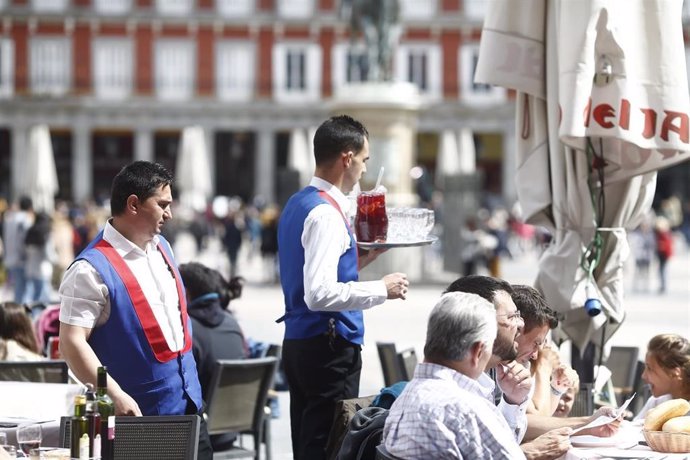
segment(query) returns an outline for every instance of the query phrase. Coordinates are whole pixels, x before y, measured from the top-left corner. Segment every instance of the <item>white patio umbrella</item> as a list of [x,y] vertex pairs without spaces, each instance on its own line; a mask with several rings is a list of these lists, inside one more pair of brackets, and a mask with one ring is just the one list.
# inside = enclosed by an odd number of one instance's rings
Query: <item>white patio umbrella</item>
[[[536,284],[552,307],[566,315],[561,329],[582,351],[588,342],[604,344],[625,319],[622,269],[629,252],[625,230],[634,228],[651,206],[657,170],[688,158],[688,115],[689,103],[681,18],[682,0],[578,0],[530,0],[519,2],[500,0],[490,2],[482,37],[476,80],[518,90],[516,108],[518,169],[516,174],[518,197],[527,222],[548,227],[555,239],[540,261]],[[604,315],[589,317],[584,308],[587,284],[602,303]],[[599,264],[595,267],[584,255],[596,254]]]
[[187,208],[201,212],[205,210],[209,199],[212,193],[212,183],[205,134],[203,128],[199,126],[192,126],[184,128],[176,161],[176,185],[179,191],[181,205]]
[[26,153],[23,180],[19,188],[20,194],[28,196],[32,199],[34,210],[52,213],[54,209],[54,202],[55,196],[59,190],[56,168],[49,129],[47,125],[42,124],[32,127],[29,133],[28,151]]
[[314,163],[313,154],[310,154],[310,148],[307,139],[307,135],[305,130],[301,128],[296,128],[291,131],[288,149],[288,157],[287,164],[288,168],[295,170],[299,173],[300,183],[300,187],[307,186],[314,172]]
[[444,177],[456,175],[461,172],[460,155],[459,156],[458,145],[456,135],[452,130],[444,130],[441,134],[437,156],[435,178],[436,186],[442,189],[444,182]]

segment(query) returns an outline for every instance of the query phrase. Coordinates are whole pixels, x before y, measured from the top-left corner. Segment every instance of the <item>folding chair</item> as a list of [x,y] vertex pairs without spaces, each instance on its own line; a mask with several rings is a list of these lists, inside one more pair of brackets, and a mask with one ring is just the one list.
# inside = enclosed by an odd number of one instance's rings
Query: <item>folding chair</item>
[[589,416],[593,414],[594,410],[594,404],[593,383],[581,383],[579,390],[575,397],[571,411],[569,415],[573,417],[582,416]]
[[54,383],[69,383],[68,366],[64,360],[38,360],[36,361],[0,361],[0,381],[18,381],[31,382]]
[[[127,460],[131,459],[144,460],[197,460],[200,420],[198,415],[182,415],[180,416],[151,416],[137,417],[129,416],[115,417],[115,428],[114,456],[115,460]],[[61,417],[60,434],[61,447],[70,448],[71,421],[70,417]]]
[[271,458],[270,416],[265,409],[268,391],[272,384],[277,364],[277,357],[237,360],[218,360],[211,381],[208,397],[206,414],[209,434],[218,434],[230,432],[252,435],[254,443],[253,449],[233,445],[230,449],[214,452],[214,459],[249,458],[260,459],[261,443],[264,439],[267,460]]
[[400,363],[400,367],[402,371],[402,380],[410,381],[414,375],[414,371],[418,362],[418,359],[415,351],[413,348],[409,348],[397,353],[398,359]]
[[635,376],[637,368],[637,363],[639,360],[639,347],[631,347],[613,346],[606,362],[606,366],[612,373],[611,378],[618,404],[622,403],[626,399],[634,392]]

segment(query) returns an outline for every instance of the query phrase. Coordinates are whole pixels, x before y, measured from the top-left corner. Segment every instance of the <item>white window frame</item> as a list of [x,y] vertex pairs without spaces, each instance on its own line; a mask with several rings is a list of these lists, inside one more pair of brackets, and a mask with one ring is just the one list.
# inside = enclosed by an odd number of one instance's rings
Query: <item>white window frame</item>
[[227,18],[248,17],[254,13],[256,8],[256,0],[216,0],[216,7],[218,11],[222,16]]
[[[93,40],[92,74],[93,78],[94,94],[101,99],[124,99],[132,95],[134,72],[133,63],[134,59],[132,39],[124,37],[98,37]],[[117,62],[118,54],[125,54],[122,60]],[[104,53],[108,54],[103,61],[99,56]],[[102,62],[106,62],[105,66],[101,68]]]
[[[319,101],[321,94],[322,70],[322,51],[319,44],[300,42],[276,43],[273,48],[273,90],[274,98],[280,102],[310,102]],[[287,56],[290,51],[303,51],[305,56],[305,71],[304,76],[305,88],[302,90],[289,90],[286,88],[287,82]]]
[[132,0],[93,0],[93,6],[96,12],[103,14],[109,14],[118,15],[125,14],[131,12],[132,8]]
[[334,89],[341,88],[349,84],[359,82],[365,81],[365,77],[357,78],[348,81],[348,57],[350,50],[362,54],[366,53],[366,47],[364,43],[360,42],[353,44],[349,42],[334,43],[332,50],[332,81]]
[[[57,96],[66,94],[71,89],[72,77],[72,44],[70,39],[65,37],[35,37],[30,40],[29,50],[30,82],[32,94],[46,94]],[[58,51],[58,47],[64,48]],[[48,47],[54,49],[44,49]]]
[[[192,40],[181,38],[161,38],[156,41],[155,46],[154,70],[155,82],[155,91],[158,98],[162,100],[173,101],[189,100],[195,95],[196,83],[196,61],[195,44]],[[179,63],[172,68],[168,68],[171,64],[167,62],[163,62],[169,52],[173,52],[187,53],[187,56],[180,55]],[[181,75],[180,72],[189,71],[188,77],[185,81],[185,75]]]
[[31,0],[32,10],[36,12],[53,13],[66,11],[70,3],[70,0]]
[[400,0],[400,17],[404,20],[426,20],[434,18],[437,14],[438,8],[438,0]]
[[14,44],[12,40],[8,38],[0,38],[0,97],[11,97],[14,93]]
[[277,4],[277,9],[279,17],[289,19],[304,19],[314,16],[315,10],[315,0],[275,0]]
[[400,81],[410,82],[408,76],[409,70],[409,58],[412,53],[423,53],[427,56],[426,63],[426,70],[427,88],[425,89],[418,87],[421,96],[428,100],[440,100],[442,96],[442,71],[441,50],[440,45],[433,43],[405,43],[398,46],[396,53],[396,58],[394,64],[396,79]]
[[156,0],[156,9],[157,13],[164,15],[177,16],[184,16],[190,14],[192,11],[193,4],[193,0]]
[[459,50],[458,69],[458,74],[460,90],[459,96],[461,101],[470,104],[482,105],[499,103],[506,100],[506,91],[503,87],[481,84],[480,87],[485,89],[478,89],[474,83],[474,75],[476,71],[476,63],[479,52],[479,41],[462,45]]
[[216,43],[215,55],[216,63],[215,74],[216,92],[219,99],[226,101],[250,101],[254,95],[254,85],[256,73],[256,45],[251,41],[221,40]]
[[488,5],[490,0],[463,0],[464,15],[469,19],[476,20],[483,20],[486,15],[488,9]]

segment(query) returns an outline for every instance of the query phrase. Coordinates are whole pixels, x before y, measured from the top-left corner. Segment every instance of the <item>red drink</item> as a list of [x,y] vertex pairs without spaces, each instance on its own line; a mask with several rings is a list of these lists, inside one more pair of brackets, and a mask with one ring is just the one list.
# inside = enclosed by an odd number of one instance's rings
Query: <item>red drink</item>
[[380,192],[361,192],[357,198],[357,212],[355,222],[355,228],[358,241],[363,242],[385,241],[387,236],[388,220],[386,213],[385,194]]

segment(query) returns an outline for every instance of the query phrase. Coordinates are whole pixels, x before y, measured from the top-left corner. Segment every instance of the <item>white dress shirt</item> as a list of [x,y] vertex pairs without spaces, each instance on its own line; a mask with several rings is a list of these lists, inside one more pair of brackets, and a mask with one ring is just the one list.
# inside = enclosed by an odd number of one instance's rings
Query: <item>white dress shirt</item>
[[[528,403],[530,398],[528,398],[522,403],[518,405],[508,403],[503,396],[497,406],[499,410],[504,417],[514,435],[517,442],[521,443],[525,435],[527,427],[527,419],[526,412]],[[494,392],[496,384],[492,378],[486,373],[482,373],[476,382],[484,388],[484,392],[488,395],[487,399],[494,404]]]
[[414,377],[393,404],[385,422],[383,440],[386,450],[397,458],[406,459],[495,459],[516,460],[525,458],[506,421],[492,401],[492,391],[475,380],[447,367],[430,363],[419,363],[415,370]]
[[388,298],[385,283],[381,280],[362,282],[337,282],[337,269],[340,258],[351,246],[351,240],[343,220],[348,214],[350,202],[347,198],[337,187],[315,176],[311,181],[310,185],[327,193],[340,206],[340,211],[330,204],[316,206],[308,213],[300,240],[304,248],[305,261],[303,272],[305,295],[304,299],[308,308],[314,311],[331,311],[364,310],[382,303]]
[[[157,248],[159,238],[155,236],[147,245],[145,251],[127,239],[108,222],[104,227],[103,239],[112,245],[125,262],[139,283],[171,351],[179,351],[184,347],[184,337],[176,283],[161,253]],[[111,307],[108,289],[93,266],[85,260],[79,260],[70,266],[64,275],[59,291],[61,298],[60,321],[72,325],[91,328],[103,325],[109,317]]]

